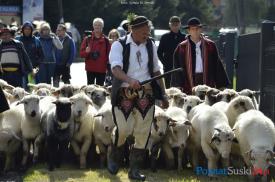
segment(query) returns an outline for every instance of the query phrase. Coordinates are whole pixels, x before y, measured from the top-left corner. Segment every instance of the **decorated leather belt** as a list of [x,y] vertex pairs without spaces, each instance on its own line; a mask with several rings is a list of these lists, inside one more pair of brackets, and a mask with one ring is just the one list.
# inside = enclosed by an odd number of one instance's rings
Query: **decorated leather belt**
[[152,94],[152,88],[150,84],[148,83],[149,84],[145,84],[140,88],[142,89],[136,90],[135,90],[131,88],[127,87],[122,87],[121,90],[120,94],[128,99],[133,99],[141,96],[138,95],[144,96],[142,95],[148,94]]

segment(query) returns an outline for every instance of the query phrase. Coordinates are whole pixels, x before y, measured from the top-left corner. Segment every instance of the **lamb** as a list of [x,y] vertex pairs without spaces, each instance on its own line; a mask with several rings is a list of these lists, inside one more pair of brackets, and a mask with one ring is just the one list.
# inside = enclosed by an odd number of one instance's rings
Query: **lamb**
[[[203,106],[200,110],[191,120],[192,128],[190,136],[190,144],[188,145],[191,150],[192,156],[192,165],[195,169],[198,165],[198,154],[201,149],[205,155],[208,160],[208,168],[209,170],[213,169],[217,169],[217,163],[220,156],[223,160],[223,163],[227,168],[229,164],[229,155],[231,151],[231,146],[234,139],[234,134],[228,123],[228,120],[225,114],[220,111],[209,106]],[[213,174],[209,174],[209,176],[213,176]],[[216,154],[215,150],[218,152]]]
[[218,93],[217,96],[217,101],[223,101],[228,103],[233,99],[239,95],[235,90],[231,89],[224,89],[224,90]]
[[89,98],[93,101],[94,107],[97,109],[95,110],[99,110],[106,101],[106,98],[109,94],[106,89],[100,86],[96,85],[87,85],[89,86],[85,86],[81,88],[85,93],[85,94],[89,96]]
[[171,120],[169,116],[167,115],[163,109],[157,106],[155,106],[155,110],[154,119],[152,123],[150,135],[147,146],[146,147],[150,152],[151,153],[150,157],[151,161],[151,168],[153,172],[156,172],[156,164],[158,157],[158,153],[161,147],[161,144],[167,132],[169,123]]
[[70,100],[72,104],[72,113],[74,118],[75,124],[75,129],[73,137],[71,141],[71,145],[73,149],[75,154],[80,157],[80,167],[81,169],[86,168],[86,156],[92,141],[92,131],[94,116],[94,111],[92,107],[91,107],[93,104],[89,97],[83,93],[79,93],[70,98]]
[[[41,128],[40,123],[41,115],[40,104],[39,106],[40,97],[36,95],[27,95],[18,103],[23,105],[25,111],[23,115],[24,119],[22,119],[21,124],[22,139],[23,145],[23,157],[21,165],[22,165],[23,169],[25,169],[30,149],[30,142],[35,142],[37,138],[37,137],[41,132]],[[39,150],[34,144],[34,158],[38,156],[38,152]]]
[[170,96],[169,101],[169,105],[171,106],[175,106],[181,108],[183,107],[184,102],[185,98],[187,95],[181,92],[180,93],[176,93]]
[[171,97],[175,94],[182,93],[181,90],[175,87],[172,87],[168,89],[165,89],[165,93],[169,96],[167,97]]
[[80,88],[76,87],[77,86],[73,86],[70,84],[64,84],[64,85],[53,91],[52,94],[57,96],[60,97],[66,97],[68,98],[80,92]]
[[[98,146],[100,154],[100,167],[104,167],[106,162],[107,152],[110,151],[110,146],[112,142],[112,133],[115,126],[115,124],[113,120],[112,110],[112,106],[110,102],[106,102],[97,112],[97,114],[95,116],[95,120],[93,126],[93,135],[95,143]],[[107,149],[106,147],[107,145]]]
[[206,85],[198,85],[192,88],[192,95],[198,96],[201,100],[205,100],[205,98],[207,91],[212,87],[210,87]]
[[[3,129],[7,129],[11,130],[14,134],[20,136],[22,132],[23,150],[23,158],[21,164],[24,170],[27,160],[27,159],[29,152],[29,140],[31,139],[35,139],[35,138],[40,132],[40,116],[39,97],[35,95],[29,95],[27,96],[26,96],[20,101],[18,106],[14,107],[9,110],[2,113],[1,120],[1,126]],[[36,148],[34,148],[34,155],[36,155]]]
[[191,128],[191,124],[187,118],[187,114],[183,109],[176,107],[169,107],[166,112],[167,115],[171,118],[169,124],[169,129],[167,132],[167,134],[164,139],[163,146],[163,151],[166,157],[166,162],[168,166],[168,168],[170,168],[174,166],[174,155],[172,149],[173,148],[178,147],[178,169],[179,171],[183,169],[182,164],[182,159],[184,150],[187,145],[186,142],[189,136],[189,131]]
[[191,96],[187,96],[184,98],[184,102],[183,107],[182,107],[187,114],[191,111],[192,108],[204,102],[198,97],[196,96],[191,95],[193,96],[189,95]]
[[241,155],[242,155],[247,166],[253,169],[260,169],[255,172],[261,172],[256,174],[262,175],[262,180],[266,181],[266,175],[264,175],[267,171],[270,165],[275,165],[270,162],[275,156],[274,150],[275,142],[275,130],[274,123],[267,117],[261,112],[257,110],[250,110],[244,113],[243,113],[238,117],[233,129],[237,139],[239,143]]
[[11,92],[12,97],[9,98],[9,101],[12,107],[13,107],[18,104],[18,103],[22,98],[23,100],[24,95],[25,96],[30,94],[24,90],[24,89],[20,87],[16,87],[12,89]]
[[28,87],[32,90],[35,91],[41,89],[41,88],[45,88],[49,90],[53,91],[54,88],[49,84],[44,83],[40,83],[36,84],[28,83]]
[[259,110],[259,106],[257,98],[259,96],[260,92],[258,91],[253,91],[249,89],[244,89],[240,91],[239,94],[240,95],[247,96],[252,99],[253,104],[255,109],[258,110]]
[[246,96],[239,96],[235,98],[229,103],[227,108],[225,112],[229,122],[229,124],[232,128],[233,127],[238,116],[242,113],[247,111],[251,109],[255,109],[252,102],[250,98]]
[[48,168],[51,172],[55,167],[59,167],[62,161],[62,157],[67,150],[68,145],[73,136],[74,130],[74,119],[72,115],[71,107],[71,103],[69,99],[69,98],[62,97],[54,101],[55,107],[53,107],[43,114],[42,118],[42,122],[46,122],[45,124],[45,128],[43,128],[46,136],[46,143],[48,158]]

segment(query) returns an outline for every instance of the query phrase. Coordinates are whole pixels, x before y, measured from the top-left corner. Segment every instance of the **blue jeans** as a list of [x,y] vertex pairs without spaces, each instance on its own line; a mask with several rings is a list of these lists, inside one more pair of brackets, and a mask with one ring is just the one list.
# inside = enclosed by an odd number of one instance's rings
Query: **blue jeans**
[[41,63],[39,67],[39,72],[37,74],[38,78],[37,80],[38,82],[36,83],[46,83],[51,84],[51,78],[53,77],[55,68],[55,63],[51,64],[47,64]]

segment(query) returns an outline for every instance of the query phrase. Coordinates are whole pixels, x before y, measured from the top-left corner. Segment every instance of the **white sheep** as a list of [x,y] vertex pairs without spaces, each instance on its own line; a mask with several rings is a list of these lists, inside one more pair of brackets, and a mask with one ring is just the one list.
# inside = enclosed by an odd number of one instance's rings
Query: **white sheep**
[[110,146],[112,142],[112,133],[115,126],[115,124],[113,118],[112,110],[112,106],[110,102],[105,102],[99,110],[98,110],[96,116],[95,114],[95,118],[93,126],[93,135],[95,143],[98,146],[100,154],[100,165],[102,168],[105,164],[107,155],[107,151],[110,151]]
[[98,110],[99,110],[106,101],[106,98],[109,94],[107,90],[103,87],[96,85],[86,85],[88,86],[84,86],[80,89],[82,90],[86,93],[85,94],[89,96],[89,97],[93,102],[93,104],[97,111]]
[[177,157],[178,163],[178,170],[182,170],[183,169],[182,164],[183,153],[185,148],[187,145],[187,140],[189,136],[189,131],[191,127],[191,123],[189,121],[187,117],[187,113],[182,109],[177,107],[169,107],[166,112],[166,113],[170,118],[169,126],[170,126],[166,136],[165,137],[163,144],[163,151],[166,157],[168,168],[170,168],[174,166],[174,155],[172,149],[173,148],[178,147],[178,159]]
[[[191,149],[192,157],[192,164],[195,169],[198,165],[198,154],[201,149],[205,155],[208,160],[208,169],[217,169],[217,163],[220,156],[223,160],[223,163],[227,168],[229,164],[229,156],[231,149],[232,142],[234,138],[234,134],[228,123],[228,120],[225,114],[222,112],[209,106],[200,107],[200,111],[191,119],[192,128],[190,136],[190,144],[187,146]],[[211,176],[214,174],[208,174]]]
[[198,96],[201,100],[205,100],[205,96],[207,92],[211,87],[210,87],[206,85],[198,85],[192,88],[192,95]]
[[75,124],[75,129],[73,137],[71,141],[71,145],[73,149],[75,154],[80,157],[80,167],[81,169],[86,168],[86,157],[92,141],[92,130],[94,119],[94,111],[92,107],[92,102],[89,98],[88,96],[83,93],[79,93],[70,98],[70,100],[72,104],[72,113],[74,118]]
[[219,92],[217,95],[217,101],[223,101],[228,103],[233,99],[239,95],[238,92],[234,91],[236,90],[230,89],[224,89],[224,90]]
[[[40,101],[40,97],[36,95],[27,95],[17,104],[22,104],[24,107],[25,112],[24,113],[24,118],[21,122],[21,128],[23,143],[23,155],[22,164],[21,162],[22,167],[26,167],[27,161],[29,154],[30,148],[30,144],[31,142],[35,143],[38,136],[40,135],[41,131],[41,127],[40,123],[41,117],[41,111],[39,101]],[[35,159],[38,155],[39,147],[38,148],[35,144],[34,147],[34,157]]]
[[240,114],[245,112],[251,109],[255,109],[251,99],[249,97],[245,96],[237,96],[237,97],[230,101],[225,112],[226,115],[228,119],[229,123],[230,126],[233,127],[237,118]]
[[191,95],[189,95],[184,98],[184,102],[183,107],[182,107],[187,114],[196,106],[202,104],[203,102],[199,97]]
[[[239,144],[241,155],[242,155],[247,166],[256,169],[261,170],[262,174],[266,173],[270,165],[274,165],[270,163],[274,159],[275,153],[274,155],[275,137],[275,130],[274,123],[267,117],[261,112],[257,110],[250,110],[244,113],[243,113],[238,117],[233,129]],[[266,180],[266,175],[263,175],[263,180]]]
[[158,158],[158,154],[161,147],[161,144],[166,134],[168,129],[169,121],[171,120],[169,116],[167,115],[163,109],[157,106],[155,106],[154,120],[153,120],[150,133],[150,137],[149,137],[147,146],[146,147],[150,152],[151,168],[155,173],[156,169],[156,163]]
[[257,97],[259,96],[260,92],[258,91],[253,91],[249,89],[244,89],[240,91],[239,94],[240,95],[247,96],[252,99],[253,104],[255,109],[258,110],[259,110],[259,106]]
[[184,101],[184,100],[187,95],[181,92],[180,93],[176,93],[170,96],[169,97],[169,106],[175,106],[181,108],[183,107]]
[[[29,140],[33,138],[33,141],[40,132],[40,116],[39,97],[35,95],[27,95],[21,100],[17,106],[10,109],[2,113],[1,120],[1,125],[3,129],[8,129],[15,133],[17,135],[21,135],[22,132],[23,150],[23,155],[22,164],[21,162],[22,167],[25,167],[27,160],[27,159],[29,152]],[[34,157],[37,153],[37,151],[35,147],[34,150]]]

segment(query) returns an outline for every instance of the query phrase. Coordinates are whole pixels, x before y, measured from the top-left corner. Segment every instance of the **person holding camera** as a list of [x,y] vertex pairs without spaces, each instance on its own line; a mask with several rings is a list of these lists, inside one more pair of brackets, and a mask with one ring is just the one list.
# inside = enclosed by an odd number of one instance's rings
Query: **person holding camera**
[[62,44],[63,48],[64,49],[58,50],[57,50],[55,55],[56,59],[56,63],[54,75],[53,80],[53,84],[55,87],[59,87],[60,77],[65,84],[70,84],[70,77],[71,79],[70,71],[70,67],[74,59],[76,54],[76,50],[74,41],[73,40],[66,32],[66,28],[64,24],[59,24],[57,28],[56,33],[58,37]]
[[110,44],[108,39],[103,33],[104,22],[102,18],[95,18],[93,21],[93,29],[94,29],[91,33],[91,35],[86,36],[82,42],[80,52],[80,56],[85,59],[85,68],[87,75],[87,84],[95,84],[103,86],[104,84],[107,69],[109,50],[110,52]]

